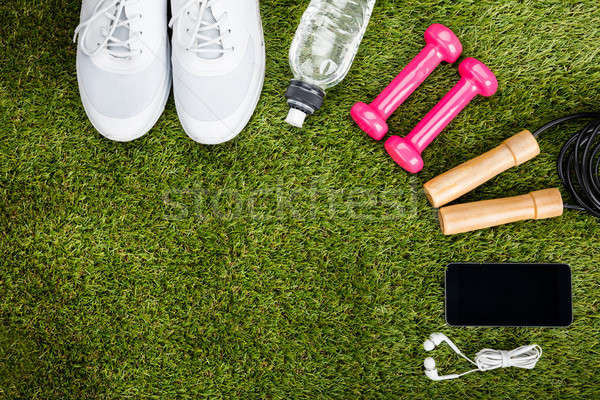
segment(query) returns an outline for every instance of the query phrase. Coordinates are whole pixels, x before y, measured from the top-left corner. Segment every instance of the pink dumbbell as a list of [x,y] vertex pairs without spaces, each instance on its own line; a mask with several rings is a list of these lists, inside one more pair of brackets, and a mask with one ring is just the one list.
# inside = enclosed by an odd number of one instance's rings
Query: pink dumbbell
[[469,103],[476,95],[490,96],[494,94],[498,87],[497,79],[487,66],[473,58],[467,58],[459,65],[459,72],[462,78],[458,83],[419,123],[406,137],[392,136],[386,141],[385,146],[386,150],[397,163],[408,172],[417,173],[423,168],[422,152],[442,131]]
[[391,115],[416,89],[432,72],[442,61],[454,63],[462,52],[462,45],[454,33],[448,28],[440,24],[433,24],[426,30],[425,35],[426,46],[401,72],[390,84],[370,105],[360,102],[355,104],[351,110],[351,116],[361,129],[374,139],[380,140],[386,135],[388,128],[386,121]]

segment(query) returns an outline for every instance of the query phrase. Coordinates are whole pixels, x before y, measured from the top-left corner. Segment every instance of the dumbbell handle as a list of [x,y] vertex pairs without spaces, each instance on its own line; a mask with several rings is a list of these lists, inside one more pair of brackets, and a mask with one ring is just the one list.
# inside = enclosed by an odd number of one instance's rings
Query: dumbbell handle
[[398,108],[426,79],[436,68],[443,61],[443,56],[434,44],[428,44],[396,77],[370,105],[377,110],[384,119],[388,119]]
[[514,222],[530,219],[542,219],[560,216],[563,212],[563,202],[559,189],[553,188],[534,192],[519,196],[461,204],[444,207],[439,210],[439,220],[442,231],[445,235],[449,235],[477,230]]
[[434,207],[438,208],[458,198],[512,167],[517,166],[537,156],[540,152],[537,141],[529,131],[525,130],[504,141],[501,145],[442,174],[427,182],[424,186],[425,193],[430,202]]

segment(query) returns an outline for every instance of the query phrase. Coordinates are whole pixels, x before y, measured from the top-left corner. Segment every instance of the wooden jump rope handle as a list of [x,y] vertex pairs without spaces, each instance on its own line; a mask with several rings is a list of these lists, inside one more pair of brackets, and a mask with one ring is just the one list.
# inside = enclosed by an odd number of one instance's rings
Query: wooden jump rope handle
[[458,198],[512,167],[517,166],[537,156],[540,152],[537,141],[529,131],[525,130],[504,141],[501,145],[444,173],[426,183],[424,189],[426,196],[434,207],[438,208]]
[[563,212],[563,202],[559,189],[554,188],[532,192],[520,196],[453,205],[439,209],[439,220],[442,231],[446,235],[457,234],[529,219],[542,219],[560,216]]

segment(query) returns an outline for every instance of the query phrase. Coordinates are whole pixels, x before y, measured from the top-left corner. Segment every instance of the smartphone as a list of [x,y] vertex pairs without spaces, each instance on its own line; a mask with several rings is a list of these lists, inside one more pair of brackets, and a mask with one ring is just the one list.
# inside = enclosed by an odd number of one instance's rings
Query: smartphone
[[447,266],[445,279],[446,301],[446,322],[451,326],[507,326],[530,327],[568,327],[572,322],[571,268],[565,264],[484,264],[454,263]]

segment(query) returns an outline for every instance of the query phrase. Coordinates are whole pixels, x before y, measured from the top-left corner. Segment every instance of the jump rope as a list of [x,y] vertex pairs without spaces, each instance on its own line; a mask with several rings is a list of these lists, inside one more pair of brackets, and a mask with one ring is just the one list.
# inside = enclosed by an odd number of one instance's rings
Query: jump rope
[[[584,211],[595,217],[600,218],[600,124],[600,113],[577,113],[557,119],[546,124],[533,133],[526,130],[511,137],[495,148],[448,171],[432,179],[424,185],[424,191],[431,204],[439,209],[438,213],[440,225],[444,234],[451,235],[529,219],[542,219],[556,217],[562,215],[564,209]],[[573,204],[565,203],[558,188],[540,190],[519,196],[445,206],[460,197],[512,167],[520,165],[536,157],[540,152],[537,139],[551,129],[569,121],[578,119],[591,119],[584,128],[572,135],[565,143],[560,151],[557,161],[557,171],[561,182],[572,198]]]

